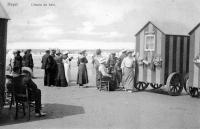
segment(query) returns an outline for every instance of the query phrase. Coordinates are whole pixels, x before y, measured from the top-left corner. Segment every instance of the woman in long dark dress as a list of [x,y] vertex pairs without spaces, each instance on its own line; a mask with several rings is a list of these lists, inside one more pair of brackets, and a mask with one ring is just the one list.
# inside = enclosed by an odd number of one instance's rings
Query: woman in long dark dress
[[20,54],[20,51],[18,50],[14,53],[14,57],[13,68],[18,69],[18,71],[15,71],[19,74],[21,74],[22,64],[22,58]]
[[63,58],[59,50],[57,53],[56,51],[56,55],[55,60],[57,64],[57,73],[56,82],[56,86],[60,87],[64,87],[68,86],[68,84],[65,77],[64,66],[63,61],[62,63]]
[[79,84],[79,86],[83,86],[83,85],[88,83],[88,76],[86,64],[88,63],[88,61],[86,57],[86,53],[85,52],[87,51],[82,51],[80,54],[79,58],[78,56],[78,63],[77,61],[78,67],[78,73],[77,80],[77,84]]

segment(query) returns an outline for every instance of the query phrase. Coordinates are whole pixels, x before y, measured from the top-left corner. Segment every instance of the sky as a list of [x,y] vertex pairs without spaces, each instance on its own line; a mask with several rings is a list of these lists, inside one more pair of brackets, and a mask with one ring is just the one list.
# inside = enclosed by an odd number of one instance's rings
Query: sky
[[[11,20],[8,23],[8,33],[7,40],[9,49],[29,48],[36,49],[36,48],[43,49],[53,48],[72,49],[94,49],[98,48],[107,49],[134,49],[135,45],[135,34],[149,21],[158,21],[161,23],[177,23],[185,26],[188,30],[188,33],[200,20],[200,0],[0,0],[6,10]],[[10,6],[9,3],[17,3],[17,6]],[[39,4],[47,4],[48,6],[35,6]],[[48,5],[53,3],[53,7]]]

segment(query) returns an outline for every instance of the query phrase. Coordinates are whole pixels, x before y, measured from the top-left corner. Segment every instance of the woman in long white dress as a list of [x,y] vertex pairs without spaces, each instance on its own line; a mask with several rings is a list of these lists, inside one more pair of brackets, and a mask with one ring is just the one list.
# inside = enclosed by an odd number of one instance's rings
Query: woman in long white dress
[[68,86],[70,84],[71,72],[71,60],[73,59],[68,57],[69,52],[67,50],[65,53],[64,51],[63,61],[64,65],[65,75],[66,81],[68,82]]

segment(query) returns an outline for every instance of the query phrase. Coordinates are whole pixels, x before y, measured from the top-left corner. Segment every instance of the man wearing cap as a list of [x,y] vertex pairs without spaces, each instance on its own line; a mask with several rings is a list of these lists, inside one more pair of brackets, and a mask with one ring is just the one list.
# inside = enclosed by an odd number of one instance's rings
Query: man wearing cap
[[54,59],[55,58],[56,50],[52,49],[51,51],[51,55]]
[[115,53],[113,53],[115,52],[111,53],[109,58],[107,62],[107,65],[109,69],[109,73],[113,72],[115,64],[116,64],[117,58]]
[[50,86],[55,85],[54,76],[55,73],[53,71],[54,64],[54,60],[52,56],[50,54],[50,50],[46,50],[46,54],[42,57],[42,62],[41,60],[42,66],[41,68],[44,69],[44,86]]
[[18,50],[14,52],[14,56],[13,65],[13,69],[17,67],[18,71],[15,71],[19,74],[21,74],[22,62],[22,58],[20,54],[20,51]]
[[121,51],[121,54],[117,61],[116,65],[115,69],[116,67],[116,72],[118,80],[117,79],[118,83],[119,86],[120,84],[119,83],[122,82],[122,73],[121,64],[124,58],[127,57],[127,52],[126,54],[127,50],[125,49]]
[[42,59],[41,63],[42,63],[41,69],[44,69],[45,68],[45,64],[49,55],[50,55],[50,50],[46,50],[44,56],[43,54]]
[[106,59],[105,58],[101,58],[99,62],[100,63],[99,70],[99,71],[102,75],[102,79],[105,80],[106,80],[110,82],[110,89],[108,90],[112,91],[115,90],[115,81],[113,79],[112,75],[108,73],[107,69],[106,68]]
[[50,54],[53,58],[54,59],[53,62],[53,67],[51,71],[53,72],[51,73],[54,73],[52,77],[53,82],[54,80],[54,85],[56,83],[56,79],[58,70],[56,60],[55,62],[56,54],[56,50],[54,49],[52,49]]
[[32,78],[32,69],[31,69],[28,67],[23,67],[22,69],[22,73],[24,76],[23,81],[25,86],[26,85],[28,88],[29,97],[30,96],[35,98],[30,98],[30,99],[35,101],[35,116],[43,116],[47,114],[42,112],[41,111],[41,91],[42,90],[38,89],[37,85],[33,82],[31,78]]
[[34,65],[32,56],[31,51],[31,49],[27,49],[24,54],[22,62],[23,67],[28,67],[32,69],[33,72],[33,69]]

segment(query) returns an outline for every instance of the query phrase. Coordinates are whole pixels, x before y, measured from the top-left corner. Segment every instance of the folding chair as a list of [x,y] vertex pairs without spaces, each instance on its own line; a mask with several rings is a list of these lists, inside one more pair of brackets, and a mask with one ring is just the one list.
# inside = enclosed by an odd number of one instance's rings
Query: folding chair
[[110,91],[110,82],[107,77],[104,77],[100,72],[100,88],[99,89],[100,91],[106,89],[108,91]]
[[27,119],[30,120],[30,114],[32,110],[31,111],[31,107],[35,107],[34,100],[29,99],[32,98],[29,93],[28,91],[28,87],[25,85],[24,84],[23,79],[23,75],[19,75],[21,76],[13,77],[14,93],[15,100],[16,104],[16,111],[15,118],[18,119],[18,115],[19,109],[22,109],[23,111],[24,117],[26,114],[26,108],[28,112],[28,116]]
[[14,91],[13,80],[13,76],[11,75],[6,75],[6,85],[5,90],[6,102],[10,103],[9,104],[9,108],[11,111],[12,105],[14,105],[14,101],[15,103],[14,98]]

